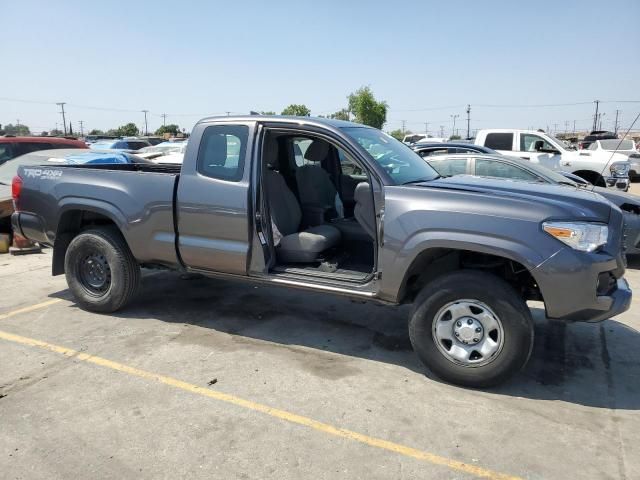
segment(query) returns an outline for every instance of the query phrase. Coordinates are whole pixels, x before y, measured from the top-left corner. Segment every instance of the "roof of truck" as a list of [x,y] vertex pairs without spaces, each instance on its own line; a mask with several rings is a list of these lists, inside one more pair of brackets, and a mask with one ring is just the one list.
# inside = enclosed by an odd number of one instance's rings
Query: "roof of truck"
[[240,121],[258,121],[276,123],[291,123],[318,124],[331,126],[335,128],[356,127],[361,127],[372,128],[361,124],[341,120],[317,117],[303,116],[266,115],[245,115],[241,116],[215,116],[203,118],[197,123],[205,123],[219,121],[229,122]]

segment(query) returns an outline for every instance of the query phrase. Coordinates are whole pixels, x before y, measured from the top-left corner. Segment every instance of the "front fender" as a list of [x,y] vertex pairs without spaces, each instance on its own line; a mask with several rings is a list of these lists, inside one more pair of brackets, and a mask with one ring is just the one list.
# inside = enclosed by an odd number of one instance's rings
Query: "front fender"
[[380,268],[383,273],[380,284],[379,295],[384,300],[398,302],[402,296],[407,279],[407,274],[410,270],[412,265],[423,252],[435,249],[445,249],[476,252],[498,256],[520,263],[533,274],[533,270],[550,256],[533,249],[530,245],[530,240],[525,243],[516,239],[468,232],[437,230],[427,230],[418,232],[410,237],[400,248],[396,248],[391,244],[386,244],[382,249],[380,259]]

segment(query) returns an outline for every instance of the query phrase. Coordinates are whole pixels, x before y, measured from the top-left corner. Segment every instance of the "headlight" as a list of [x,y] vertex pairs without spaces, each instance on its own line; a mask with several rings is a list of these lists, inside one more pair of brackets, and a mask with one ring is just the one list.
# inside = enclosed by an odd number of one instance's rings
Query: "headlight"
[[557,239],[577,250],[590,252],[607,243],[608,237],[608,229],[607,225],[595,223],[577,222],[543,222],[543,230]]
[[628,162],[616,162],[610,165],[610,171],[613,175],[624,176],[628,175],[629,170],[629,166]]

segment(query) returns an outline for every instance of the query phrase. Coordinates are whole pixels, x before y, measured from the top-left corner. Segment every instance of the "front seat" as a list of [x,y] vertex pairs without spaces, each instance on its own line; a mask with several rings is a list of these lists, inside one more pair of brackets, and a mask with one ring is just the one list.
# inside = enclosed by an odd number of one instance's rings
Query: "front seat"
[[265,181],[266,197],[273,223],[282,236],[276,248],[276,253],[280,261],[284,263],[312,263],[320,260],[320,254],[328,249],[336,246],[340,243],[341,235],[339,230],[329,225],[321,225],[309,228],[303,231],[299,231],[302,214],[298,201],[287,185],[283,177],[276,169],[278,165],[278,146],[275,139],[268,139],[265,146],[265,163],[267,168],[265,172]]
[[355,205],[354,210],[354,216],[359,224],[360,224],[369,236],[374,240],[376,239],[376,234],[375,209],[370,184],[366,182],[357,183],[354,194]]
[[309,146],[305,152],[304,159],[313,163],[301,166],[296,171],[296,179],[302,208],[308,207],[327,210],[335,209],[338,217],[343,217],[341,202],[337,195],[337,191],[326,170],[320,166],[322,161],[326,159],[329,153],[330,145],[324,140],[316,139]]

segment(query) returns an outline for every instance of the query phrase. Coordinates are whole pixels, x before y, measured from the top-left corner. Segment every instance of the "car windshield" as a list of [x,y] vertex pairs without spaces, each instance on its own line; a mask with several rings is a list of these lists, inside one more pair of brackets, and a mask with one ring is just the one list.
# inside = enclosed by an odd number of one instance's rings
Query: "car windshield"
[[600,140],[601,148],[608,151],[621,150],[635,150],[633,141],[631,140],[607,139],[609,140]]
[[432,180],[438,177],[438,173],[417,154],[404,144],[392,137],[376,129],[365,127],[346,127],[342,130],[361,145],[370,157],[374,161],[384,169],[396,184],[405,184]]

